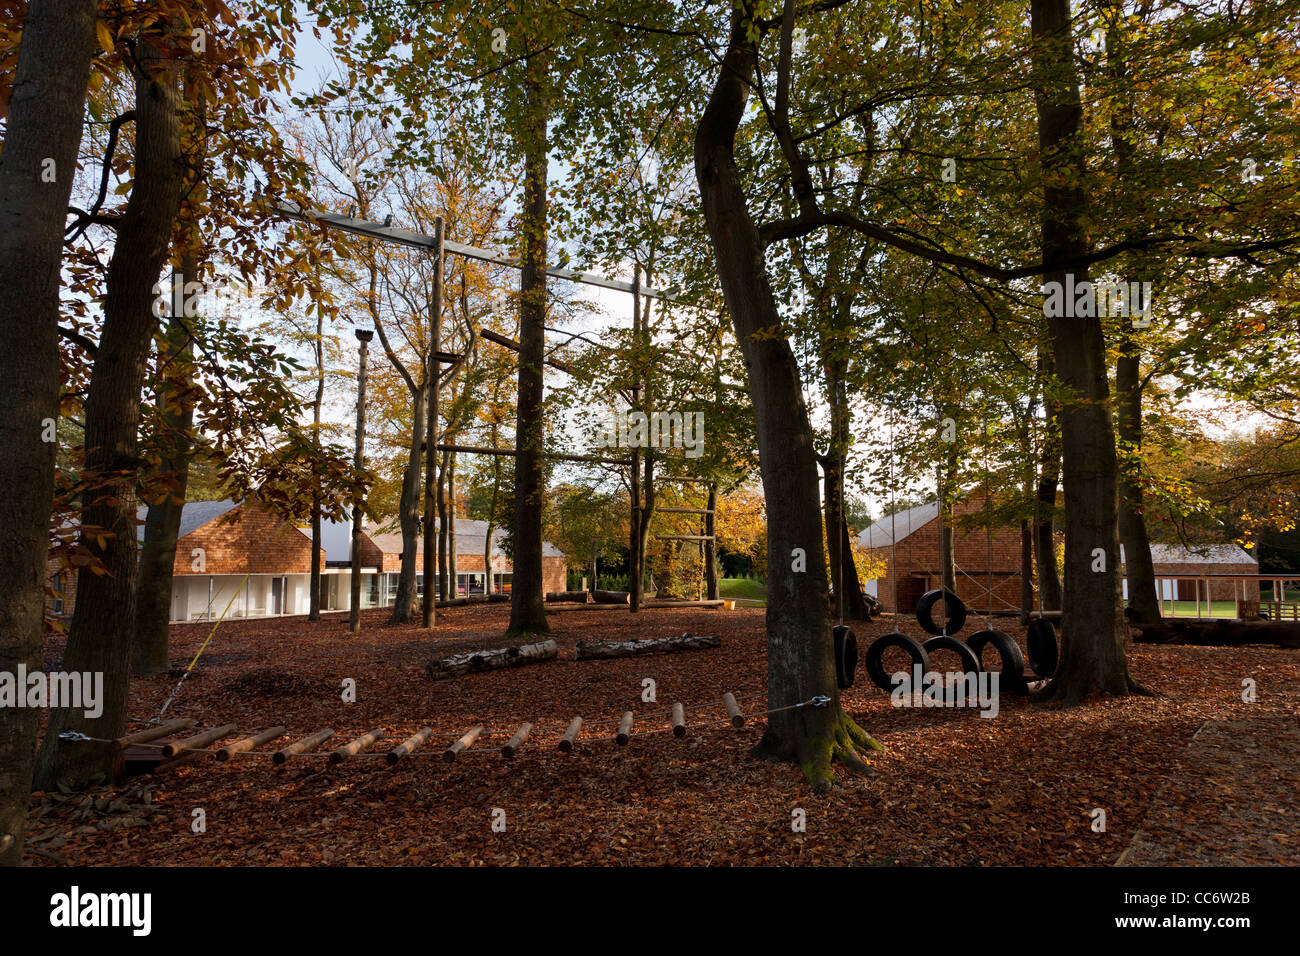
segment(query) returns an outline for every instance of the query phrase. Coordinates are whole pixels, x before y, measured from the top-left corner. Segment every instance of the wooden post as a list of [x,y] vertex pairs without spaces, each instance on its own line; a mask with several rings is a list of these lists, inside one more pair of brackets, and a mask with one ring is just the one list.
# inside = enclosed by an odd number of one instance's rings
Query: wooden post
[[269,742],[287,733],[287,728],[283,726],[276,726],[258,734],[246,737],[231,743],[218,750],[215,755],[218,761],[226,761],[236,754],[245,752]]
[[167,757],[174,757],[187,750],[198,750],[215,741],[231,735],[238,727],[234,724],[229,724],[193,736],[182,740],[166,744],[162,749],[162,756]]
[[335,734],[332,728],[325,728],[305,738],[290,744],[273,755],[273,763],[278,764],[284,764],[290,756],[298,755],[312,750]]
[[[628,560],[629,580],[628,584],[630,595],[629,604],[632,614],[640,611],[643,598],[642,582],[644,577],[640,551],[642,502],[640,478],[641,458],[639,446],[630,448],[632,460],[629,479],[630,516],[629,535],[630,550]],[[635,347],[640,345],[641,336],[640,263],[634,263],[633,284],[633,342]],[[642,392],[639,371],[631,388],[633,409],[638,410]],[[597,587],[598,581],[592,581],[592,590]]]
[[154,727],[132,733],[116,739],[112,747],[119,751],[135,744],[149,742],[195,726],[196,720],[186,718],[167,721]]
[[619,746],[625,746],[629,743],[634,719],[634,712],[629,710],[624,713],[619,724],[616,741]]
[[377,728],[334,750],[329,757],[329,762],[333,764],[341,763],[348,758],[357,754],[375,742],[383,736],[382,731]]
[[673,704],[672,711],[672,717],[673,735],[680,738],[685,736],[687,732],[685,724],[684,705],[679,702]]
[[443,760],[449,763],[454,762],[457,756],[468,749],[478,739],[484,728],[476,725],[444,751]]
[[[427,629],[432,628],[436,621],[436,608],[437,542],[435,493],[437,481],[438,454],[437,443],[439,428],[441,385],[441,367],[436,358],[430,361],[429,377],[430,383],[428,413],[426,417],[426,455],[425,462],[423,568],[424,593],[422,604],[422,626]],[[444,260],[444,222],[440,215],[435,220],[434,247],[434,280],[429,320],[433,352],[441,350],[441,324]]]
[[723,703],[731,722],[732,726],[738,728],[744,725],[745,719],[741,712],[737,702],[734,696],[730,691],[723,695]]
[[512,757],[523,745],[534,725],[530,722],[525,721],[505,745],[501,749],[503,757],[508,758]]
[[388,753],[386,757],[387,762],[391,765],[395,764],[403,758],[411,753],[424,743],[434,732],[432,728],[424,727]]
[[565,733],[557,745],[559,750],[566,753],[571,752],[583,722],[581,717],[575,717],[570,723]]
[[[360,633],[361,573],[360,548],[362,533],[362,507],[359,498],[354,500],[352,512],[352,532],[350,562],[350,604],[349,627],[351,633]],[[359,472],[364,466],[365,392],[368,355],[368,344],[374,334],[373,330],[356,329],[355,334],[360,343],[360,354],[358,371],[357,412],[355,436],[354,466]]]

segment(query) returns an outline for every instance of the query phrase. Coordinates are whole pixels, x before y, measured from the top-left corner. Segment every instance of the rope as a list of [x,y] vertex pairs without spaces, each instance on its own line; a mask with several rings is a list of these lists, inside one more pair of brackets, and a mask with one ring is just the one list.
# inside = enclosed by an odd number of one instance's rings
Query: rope
[[[213,637],[235,601],[243,591],[251,574],[251,569],[243,577],[239,586],[231,597],[221,615],[213,625],[208,635],[181,676],[157,715],[149,722],[153,724],[158,723],[167,710]],[[277,530],[267,541],[258,555],[259,560],[273,541],[289,527],[289,523],[286,519]],[[211,607],[211,599],[209,599],[208,611]]]

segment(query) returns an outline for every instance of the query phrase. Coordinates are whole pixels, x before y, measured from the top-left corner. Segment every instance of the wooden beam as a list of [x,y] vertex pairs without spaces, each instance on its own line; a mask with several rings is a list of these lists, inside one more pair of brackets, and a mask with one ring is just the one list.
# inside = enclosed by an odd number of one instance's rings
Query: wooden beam
[[631,736],[634,719],[634,712],[629,710],[624,713],[620,721],[616,737],[616,741],[619,746],[626,746],[629,742]]
[[723,695],[723,703],[731,722],[733,726],[738,728],[744,725],[745,719],[741,712],[737,702],[734,696],[730,691]]
[[435,732],[429,727],[424,727],[415,734],[408,738],[401,744],[389,751],[385,758],[390,765],[395,764],[421,746]]
[[219,749],[215,755],[218,761],[226,761],[236,754],[246,752],[282,736],[287,732],[287,728],[283,726],[276,726],[258,734],[249,736],[233,742]]
[[119,751],[134,744],[149,742],[195,726],[196,720],[186,718],[167,721],[154,727],[132,733],[118,738],[114,741],[113,748]]
[[329,763],[337,764],[357,754],[378,740],[383,736],[382,731],[377,728],[334,750],[329,757]]
[[582,726],[583,721],[580,716],[573,718],[557,746],[560,751],[567,753],[572,751],[578,734]]
[[675,702],[672,708],[672,720],[673,736],[680,738],[686,736],[687,731],[684,710],[684,705],[679,702]]
[[[517,352],[521,349],[520,344],[506,336],[486,328],[480,328],[480,336],[487,340]],[[574,374],[572,366],[558,359],[544,359],[544,364],[569,374]]]
[[290,744],[273,755],[273,763],[278,764],[283,764],[292,756],[308,752],[314,749],[320,744],[334,735],[334,730],[330,728],[325,728],[305,738]]
[[525,721],[519,728],[501,750],[503,757],[510,758],[522,747],[533,727],[533,723]]
[[177,741],[164,745],[161,752],[164,757],[175,757],[187,750],[199,750],[211,743],[233,734],[238,726],[234,724],[229,724]]
[[444,751],[443,760],[449,763],[454,762],[457,756],[467,750],[478,738],[483,730],[483,726],[475,726],[467,732]]
[[[471,454],[481,454],[513,457],[518,455],[517,449],[502,449],[479,446],[469,446],[440,443],[436,446],[438,451],[447,451]],[[632,465],[631,459],[605,458],[595,456],[577,455],[543,452],[542,457],[548,459],[625,466]]]
[[708,515],[714,513],[709,509],[656,507],[654,512],[659,513],[684,514],[691,514]]

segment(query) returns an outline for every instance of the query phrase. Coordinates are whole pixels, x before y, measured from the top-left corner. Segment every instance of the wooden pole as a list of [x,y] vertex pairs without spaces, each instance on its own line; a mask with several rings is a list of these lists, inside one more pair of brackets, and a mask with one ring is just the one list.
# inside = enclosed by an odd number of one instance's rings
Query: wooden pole
[[315,749],[320,744],[334,735],[334,730],[330,728],[325,728],[305,738],[290,744],[273,755],[273,763],[277,764],[283,764],[292,756],[308,752]]
[[532,722],[524,722],[501,750],[503,757],[508,758],[512,757],[523,745],[529,734],[533,726]]
[[[426,425],[426,462],[425,466],[423,568],[424,592],[422,604],[422,622],[424,629],[432,628],[436,622],[437,531],[435,521],[435,493],[437,481],[438,454],[437,443],[439,428],[441,388],[441,366],[433,361],[429,370],[430,379],[429,404]],[[434,248],[435,268],[429,320],[431,332],[432,348],[436,351],[441,348],[441,325],[444,260],[444,224],[442,216],[435,218]]]
[[[629,604],[632,614],[640,611],[643,599],[643,584],[644,574],[642,562],[641,539],[642,498],[640,481],[641,459],[639,445],[631,448],[631,461],[629,483],[630,515],[629,534],[629,555],[628,559],[630,599]],[[634,263],[633,285],[633,342],[638,348],[641,343],[641,329],[640,270],[639,263]],[[642,381],[638,371],[631,389],[631,407],[638,411],[642,393]],[[592,581],[592,589],[597,588],[598,582]]]
[[193,719],[186,718],[169,720],[152,728],[148,728],[116,739],[112,747],[119,751],[135,744],[149,742],[172,734],[181,730],[192,728],[197,722]]
[[424,727],[388,753],[386,757],[387,762],[391,765],[395,764],[403,758],[411,753],[424,743],[434,732],[432,728]]
[[341,763],[348,758],[357,754],[375,742],[383,736],[382,731],[377,728],[334,750],[329,757],[329,762],[333,764]]
[[566,753],[571,752],[583,722],[581,717],[575,717],[570,723],[565,733],[557,745],[559,750]]
[[233,734],[238,726],[234,724],[229,724],[193,736],[182,740],[166,744],[162,749],[162,756],[167,757],[174,757],[188,750],[198,750],[211,743]]
[[236,754],[245,752],[269,742],[287,733],[287,728],[283,726],[276,726],[258,734],[246,737],[228,744],[217,751],[215,755],[218,761],[226,761]]
[[730,691],[723,695],[723,703],[731,722],[733,726],[738,728],[744,725],[745,719],[741,712],[737,702],[734,696]]
[[478,739],[484,728],[480,726],[475,726],[467,732],[443,752],[443,760],[449,763],[454,762],[457,756],[467,750]]
[[679,702],[673,704],[672,711],[672,715],[673,735],[679,738],[684,737],[687,732],[685,724],[684,705]]
[[[350,600],[349,629],[351,633],[360,633],[361,573],[360,553],[362,533],[362,507],[359,497],[353,500],[352,517],[352,532],[350,562]],[[358,370],[357,413],[355,435],[354,466],[359,472],[364,466],[365,414],[365,398],[368,352],[368,344],[374,334],[373,330],[356,329],[355,334],[360,344],[360,353]]]
[[620,722],[617,733],[616,741],[619,746],[626,746],[630,740],[634,718],[634,712],[629,710],[624,713]]

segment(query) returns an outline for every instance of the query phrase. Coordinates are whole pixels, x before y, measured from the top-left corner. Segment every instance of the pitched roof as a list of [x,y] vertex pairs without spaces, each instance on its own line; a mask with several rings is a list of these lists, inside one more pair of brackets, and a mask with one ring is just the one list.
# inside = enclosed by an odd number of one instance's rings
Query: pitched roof
[[[238,506],[240,502],[228,499],[219,501],[186,502],[182,506],[178,537],[182,537],[221,517]],[[140,505],[137,510],[137,517],[140,522],[145,522],[148,510],[148,505]],[[144,524],[137,525],[137,537],[142,540],[144,535]]]
[[[1150,546],[1153,564],[1160,565],[1183,564],[1224,565],[1236,565],[1257,567],[1258,560],[1236,544],[1231,543],[1185,547],[1178,545],[1152,543]],[[1123,548],[1121,544],[1121,561],[1125,561]]]
[[857,539],[860,546],[874,548],[891,545],[900,541],[937,518],[938,514],[938,501],[932,501],[882,518],[860,532]]
[[[458,517],[455,524],[456,555],[483,555],[487,521]],[[374,529],[365,531],[372,542],[385,554],[400,554],[402,550],[402,537],[394,518]],[[501,543],[506,532],[499,524],[493,528],[493,555],[503,554]],[[564,553],[549,542],[543,542],[543,557],[564,557]]]

